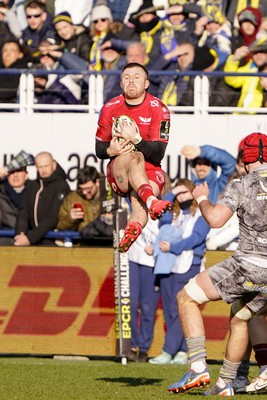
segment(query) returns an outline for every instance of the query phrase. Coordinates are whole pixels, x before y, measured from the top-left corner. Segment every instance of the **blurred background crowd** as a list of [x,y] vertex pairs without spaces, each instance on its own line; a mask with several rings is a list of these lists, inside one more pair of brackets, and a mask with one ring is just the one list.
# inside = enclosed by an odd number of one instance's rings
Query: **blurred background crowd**
[[[67,0],[5,0],[0,2],[0,42],[1,50],[0,103],[17,103],[20,73],[10,74],[6,69],[27,70],[34,71],[35,102],[41,104],[88,104],[88,75],[81,72],[89,71],[102,74],[104,78],[104,102],[121,93],[119,71],[128,62],[136,61],[146,65],[149,71],[165,71],[166,75],[151,74],[149,91],[169,106],[191,106],[194,100],[193,77],[185,75],[185,71],[256,73],[256,76],[209,76],[210,89],[209,104],[213,106],[266,107],[267,76],[263,76],[267,71],[267,1],[263,0],[248,1],[244,0],[199,0],[147,0],[143,1],[96,0],[79,0],[74,2]],[[80,70],[80,74],[67,74],[68,70]],[[62,71],[53,75],[51,71]],[[111,71],[118,72],[113,74],[107,73]]]

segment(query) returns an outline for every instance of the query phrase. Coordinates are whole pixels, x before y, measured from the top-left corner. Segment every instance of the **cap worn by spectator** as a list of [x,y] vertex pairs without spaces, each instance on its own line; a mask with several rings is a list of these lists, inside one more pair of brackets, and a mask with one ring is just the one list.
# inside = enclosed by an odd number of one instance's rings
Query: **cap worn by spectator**
[[215,50],[210,48],[206,46],[201,46],[203,47],[196,47],[195,52],[192,68],[195,71],[202,71],[212,66],[214,70],[217,67],[218,63],[218,56]]
[[[238,20],[239,24],[243,23],[244,22],[249,22],[255,26],[256,28],[259,24],[259,21],[256,15],[254,10],[253,9],[248,7],[249,8],[247,8],[240,12],[238,16]],[[259,10],[254,9],[257,11]]]
[[251,44],[249,47],[249,49],[252,54],[259,53],[267,53],[267,39],[264,35],[253,42]]
[[54,25],[58,23],[58,22],[62,22],[63,21],[68,23],[72,25],[73,25],[73,21],[70,14],[66,11],[64,11],[58,14],[54,17],[53,22]]
[[112,14],[110,8],[103,4],[104,5],[96,5],[92,10],[91,15],[91,19],[93,22],[98,20],[101,19],[109,19],[111,23],[113,21]]
[[204,10],[205,13],[208,19],[208,23],[214,22],[219,24],[222,25],[223,23],[225,18],[223,14],[222,10],[220,6],[211,5],[207,4]]
[[132,16],[133,19],[137,19],[141,16],[145,14],[150,14],[157,15],[156,12],[156,11],[161,8],[157,7],[154,7],[153,5],[153,1],[151,0],[144,0],[143,4],[140,6],[136,13],[135,12]]

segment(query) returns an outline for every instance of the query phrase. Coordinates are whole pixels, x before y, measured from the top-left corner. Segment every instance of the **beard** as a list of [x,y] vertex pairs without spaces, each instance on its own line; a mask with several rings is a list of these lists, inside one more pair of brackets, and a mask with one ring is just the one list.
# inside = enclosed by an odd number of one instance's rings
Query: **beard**
[[137,87],[131,86],[133,87],[128,88],[125,90],[125,94],[126,98],[132,99],[136,97],[138,97],[138,92],[136,88]]

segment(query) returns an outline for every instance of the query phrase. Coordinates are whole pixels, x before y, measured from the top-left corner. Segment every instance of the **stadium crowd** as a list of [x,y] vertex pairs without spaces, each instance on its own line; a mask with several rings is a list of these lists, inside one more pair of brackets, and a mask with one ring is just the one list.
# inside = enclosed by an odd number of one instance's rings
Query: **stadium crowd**
[[[88,74],[68,74],[67,70],[89,71],[103,74],[104,84],[104,102],[119,94],[119,70],[129,61],[142,61],[149,71],[174,71],[164,76],[152,75],[149,91],[170,106],[193,106],[193,77],[184,75],[184,71],[215,71],[252,73],[257,72],[266,72],[267,54],[267,1],[187,0],[151,0],[137,1],[81,0],[73,6],[72,2],[67,0],[5,0],[0,2],[0,44],[1,50],[0,103],[14,103],[18,101],[20,74],[5,73],[5,69],[28,70],[34,72],[34,100],[36,104],[88,104]],[[209,105],[214,106],[245,106],[251,108],[266,107],[266,78],[247,76],[209,76],[210,86]],[[118,74],[104,74],[111,71],[117,71]],[[52,70],[61,72],[59,74],[51,74]],[[132,46],[137,46],[135,52]]]

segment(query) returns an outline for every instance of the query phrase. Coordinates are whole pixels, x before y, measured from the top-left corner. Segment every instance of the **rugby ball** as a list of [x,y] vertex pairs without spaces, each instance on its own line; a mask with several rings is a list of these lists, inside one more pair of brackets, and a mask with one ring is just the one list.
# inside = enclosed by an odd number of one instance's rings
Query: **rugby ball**
[[[115,137],[119,135],[121,131],[121,127],[120,123],[123,122],[130,126],[130,125],[134,124],[136,127],[136,124],[134,120],[130,117],[126,115],[121,115],[116,118],[115,119],[112,125],[112,137]],[[136,151],[135,145],[131,143],[126,146],[132,146],[132,151]],[[124,141],[124,139],[119,137],[116,139],[119,141]]]
[[125,123],[129,126],[136,123],[135,122],[131,117],[130,117],[126,115],[119,115],[114,121],[112,127],[112,136],[118,136],[119,133],[120,135],[121,129],[120,123],[124,122]]

